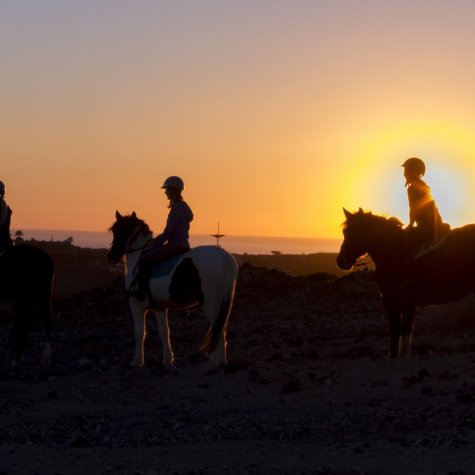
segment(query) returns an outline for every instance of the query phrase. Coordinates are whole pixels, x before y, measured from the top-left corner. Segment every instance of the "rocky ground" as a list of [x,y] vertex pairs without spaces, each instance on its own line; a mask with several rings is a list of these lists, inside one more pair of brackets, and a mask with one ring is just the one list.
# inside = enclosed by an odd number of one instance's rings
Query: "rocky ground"
[[196,352],[207,325],[199,310],[173,312],[169,326],[177,363],[174,372],[161,369],[161,350],[155,322],[149,318],[145,369],[130,368],[133,350],[132,322],[120,279],[57,301],[52,365],[46,368],[39,364],[41,328],[36,328],[29,340],[29,348],[20,369],[9,368],[5,346],[9,325],[0,325],[0,474],[203,474],[244,473],[356,475],[369,474],[423,474],[466,475],[475,473],[475,304],[471,298],[448,305],[418,310],[412,358],[387,360],[387,326],[372,272],[358,272],[342,277],[320,273],[294,277],[275,269],[260,268],[242,265],[234,308],[229,325],[229,366],[211,370]]

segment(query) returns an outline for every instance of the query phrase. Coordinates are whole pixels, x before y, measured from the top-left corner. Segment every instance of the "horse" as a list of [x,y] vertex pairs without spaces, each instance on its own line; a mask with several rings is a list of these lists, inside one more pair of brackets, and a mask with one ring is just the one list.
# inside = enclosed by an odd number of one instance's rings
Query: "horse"
[[168,315],[169,309],[184,309],[202,305],[203,311],[209,323],[209,328],[200,347],[200,351],[209,355],[209,363],[215,366],[227,365],[227,346],[226,335],[228,322],[233,302],[238,272],[238,266],[233,256],[220,247],[212,246],[198,246],[176,257],[171,270],[160,276],[154,276],[153,271],[149,283],[149,291],[142,301],[130,291],[136,282],[138,262],[142,254],[152,242],[152,232],[147,224],[134,213],[124,217],[116,210],[116,220],[110,229],[113,235],[113,241],[107,256],[109,263],[116,264],[122,260],[124,264],[124,285],[129,294],[128,302],[134,320],[135,350],[132,366],[140,367],[144,365],[145,318],[148,311],[155,314],[163,347],[163,365],[167,368],[172,368],[174,364],[174,357],[170,341]]
[[401,355],[410,355],[416,307],[421,306],[445,304],[475,292],[475,225],[471,224],[451,230],[449,234],[430,251],[426,251],[415,254],[410,244],[410,230],[405,230],[399,220],[375,215],[360,208],[358,212],[352,213],[344,209],[346,220],[343,226],[344,239],[337,260],[338,267],[349,271],[360,258],[368,254],[375,264],[375,277],[389,322],[389,357],[395,358]]
[[54,264],[48,253],[36,247],[26,244],[22,244],[10,247],[0,255],[0,303],[10,303],[13,310],[13,319],[10,340],[10,348],[12,355],[12,364],[17,365],[21,360],[25,352],[27,336],[33,325],[35,317],[39,317],[43,320],[45,335],[45,341],[43,357],[43,363],[49,364],[51,356],[52,310],[52,298],[54,275]]

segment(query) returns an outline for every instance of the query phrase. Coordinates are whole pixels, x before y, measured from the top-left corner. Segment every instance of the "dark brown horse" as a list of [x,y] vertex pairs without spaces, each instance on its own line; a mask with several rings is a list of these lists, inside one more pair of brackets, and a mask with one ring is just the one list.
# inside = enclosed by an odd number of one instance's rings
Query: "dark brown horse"
[[10,346],[14,364],[22,358],[25,348],[28,334],[31,329],[36,318],[40,318],[44,321],[45,337],[45,346],[43,358],[44,363],[49,362],[51,352],[50,343],[52,328],[52,298],[54,271],[54,266],[51,257],[44,251],[36,247],[25,244],[11,247],[0,255],[0,303],[11,303],[13,310],[13,320],[10,341]]
[[414,314],[417,306],[434,305],[446,303],[458,299],[475,292],[475,225],[469,225],[452,230],[444,242],[431,252],[419,257],[411,257],[408,241],[408,231],[403,229],[401,222],[394,218],[386,218],[365,212],[361,209],[354,214],[344,210],[346,218],[343,231],[344,239],[337,260],[339,267],[346,270],[350,270],[360,257],[369,254],[375,265],[375,277],[380,290],[389,321],[390,345],[389,356],[394,358],[403,353],[409,354],[414,326]]

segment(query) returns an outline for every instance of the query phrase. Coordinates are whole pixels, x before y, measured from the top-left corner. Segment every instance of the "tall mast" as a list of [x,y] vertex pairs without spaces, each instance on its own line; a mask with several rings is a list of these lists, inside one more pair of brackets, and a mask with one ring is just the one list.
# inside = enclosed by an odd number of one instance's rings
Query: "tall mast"
[[220,224],[218,220],[218,230],[216,234],[215,234],[210,235],[215,238],[216,238],[216,246],[219,247],[220,247],[219,241],[220,239],[221,238],[225,236],[224,234],[220,234]]

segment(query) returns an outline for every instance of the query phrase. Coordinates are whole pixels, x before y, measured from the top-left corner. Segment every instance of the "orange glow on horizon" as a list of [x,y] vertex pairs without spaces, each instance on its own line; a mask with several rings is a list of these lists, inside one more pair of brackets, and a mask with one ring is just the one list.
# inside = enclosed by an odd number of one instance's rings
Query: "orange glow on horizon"
[[415,154],[427,163],[426,177],[444,220],[455,226],[475,221],[473,182],[475,178],[475,139],[471,130],[475,119],[475,66],[468,60],[475,35],[471,20],[475,14],[475,4],[433,6],[430,10],[413,2],[399,2],[375,8],[372,1],[342,7],[336,2],[302,1],[297,9],[291,2],[220,3],[209,0],[187,4],[187,9],[174,2],[114,2],[107,0],[86,7],[79,2],[67,2],[51,16],[51,10],[31,1],[13,3],[0,19],[0,61],[4,64],[2,108],[0,114],[0,178],[7,186],[6,200],[13,210],[12,229],[36,229],[105,230],[113,223],[115,211],[136,212],[156,233],[162,230],[169,210],[160,186],[168,175],[179,175],[186,181],[185,198],[195,213],[192,234],[211,234],[219,221],[226,235],[341,238],[342,208],[370,210],[407,221],[408,210],[401,165],[404,159]]

